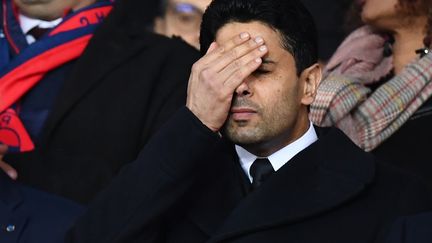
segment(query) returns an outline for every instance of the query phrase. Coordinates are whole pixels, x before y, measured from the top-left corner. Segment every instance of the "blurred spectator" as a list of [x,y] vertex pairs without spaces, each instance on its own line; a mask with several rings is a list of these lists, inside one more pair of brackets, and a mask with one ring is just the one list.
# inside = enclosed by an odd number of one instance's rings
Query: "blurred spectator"
[[407,170],[417,173],[432,181],[432,165],[428,142],[432,136],[432,130],[429,126],[432,122],[432,102],[430,98],[432,94],[432,53],[428,53],[431,45],[432,2],[428,0],[365,0],[356,2],[362,7],[361,18],[366,25],[362,26],[347,37],[327,64],[323,80],[319,87],[316,100],[311,107],[311,120],[318,125],[327,126],[335,125],[343,130],[361,148],[402,167]]
[[[13,177],[17,174],[5,161],[18,171],[20,181],[28,185],[73,199],[80,202],[87,202],[111,180],[124,164],[135,159],[140,149],[157,129],[179,107],[184,106],[190,67],[198,57],[198,52],[183,41],[170,39],[144,30],[141,23],[145,17],[136,10],[148,8],[151,2],[139,0],[117,1],[112,11],[100,27],[98,25],[111,9],[112,0],[37,0],[33,1],[15,0],[2,0],[2,18],[8,20],[2,22],[1,55],[0,93],[3,118],[0,125],[5,128],[7,121],[22,121],[23,125],[15,130],[27,131],[20,141],[29,146],[16,146],[11,140],[8,152],[0,166]],[[21,15],[31,18],[31,22],[48,22],[52,29],[37,38],[36,42],[29,44],[24,31],[26,21],[17,21]],[[16,90],[4,92],[5,80],[13,84],[24,84],[37,80],[33,87],[22,89],[21,96],[15,97]],[[4,133],[0,133],[2,139],[10,138],[6,132],[11,130],[3,129]],[[5,100],[12,97],[17,98],[5,105]],[[44,15],[36,15],[38,10]]]
[[0,243],[59,243],[63,242],[64,235],[67,230],[82,211],[82,207],[70,201],[39,191],[23,186],[16,182],[11,180],[3,171],[0,172]]
[[154,32],[170,37],[175,36],[179,36],[191,45],[198,49],[199,49],[199,35],[202,16],[207,6],[210,4],[211,0],[160,0],[159,16],[155,18],[154,25]]

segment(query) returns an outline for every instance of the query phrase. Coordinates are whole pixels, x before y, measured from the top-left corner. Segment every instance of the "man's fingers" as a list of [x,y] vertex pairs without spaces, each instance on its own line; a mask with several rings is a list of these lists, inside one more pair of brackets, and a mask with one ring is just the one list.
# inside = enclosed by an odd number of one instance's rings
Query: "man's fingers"
[[235,62],[240,59],[244,56],[252,52],[253,52],[264,44],[264,40],[260,37],[256,37],[256,38],[250,40],[230,50],[225,52],[221,57],[209,65],[214,70],[217,72],[223,71],[227,66],[234,62]]
[[[218,90],[223,89],[222,93],[226,94],[227,92],[232,93],[241,82],[255,70],[258,68],[262,61],[261,58],[269,51],[265,45],[262,37],[256,37],[240,43],[240,35],[228,41],[228,44],[216,47],[219,44],[213,43],[211,44],[208,51],[206,62],[214,58],[214,61],[204,65],[203,62],[194,64],[193,68],[193,73],[197,73],[200,78],[196,80],[203,80],[209,87],[213,85],[213,89]],[[226,52],[226,47],[232,48]]]
[[224,87],[225,87],[229,90],[234,90],[250,75],[262,64],[262,59],[258,57],[249,62],[241,68],[237,69],[224,83]]
[[247,65],[250,65],[251,61],[255,61],[255,63],[258,59],[258,63],[261,64],[261,58],[265,55],[266,55],[268,51],[267,46],[263,45],[258,48],[248,53],[242,57],[232,62],[222,70],[218,73],[219,77],[223,80],[227,80],[233,75],[238,72],[239,69],[241,69],[245,72],[244,75],[239,75],[244,78],[245,78],[250,74],[257,68],[260,66],[256,66],[252,71],[246,68]]
[[236,36],[222,45],[221,46],[217,45],[218,46],[214,49],[210,50],[212,48],[214,48],[213,43],[212,43],[207,51],[206,55],[200,59],[199,63],[203,66],[207,66],[211,63],[218,59],[228,51],[229,51],[235,47],[244,43],[251,39],[249,33],[244,32]]
[[0,169],[4,171],[11,179],[16,180],[18,176],[17,171],[11,166],[3,161],[0,161]]

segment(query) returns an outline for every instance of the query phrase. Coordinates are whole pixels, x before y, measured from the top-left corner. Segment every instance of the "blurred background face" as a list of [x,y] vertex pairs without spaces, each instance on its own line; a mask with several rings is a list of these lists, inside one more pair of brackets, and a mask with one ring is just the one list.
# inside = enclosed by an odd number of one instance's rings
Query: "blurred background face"
[[29,17],[38,19],[47,20],[47,21],[52,20],[59,18],[63,16],[66,10],[73,9],[78,9],[87,6],[96,1],[94,0],[14,0],[14,2],[18,7],[21,13]]
[[[369,24],[378,28],[390,30],[394,29],[402,25],[408,25],[413,23],[412,20],[422,15],[426,15],[426,13],[420,11],[414,10],[406,4],[407,0],[358,0],[362,6],[361,18],[364,23]],[[414,0],[415,4],[411,5],[418,8],[421,4],[420,5],[421,0]]]
[[397,17],[397,10],[398,0],[364,0],[360,1],[362,6],[363,6],[361,14],[362,22],[373,25],[378,27],[382,25],[387,25],[391,21],[395,21]]
[[156,17],[154,29],[157,33],[170,37],[175,36],[179,36],[191,45],[198,49],[199,49],[199,38],[200,26],[203,14],[207,6],[210,4],[211,0],[169,0],[167,6],[164,16]]

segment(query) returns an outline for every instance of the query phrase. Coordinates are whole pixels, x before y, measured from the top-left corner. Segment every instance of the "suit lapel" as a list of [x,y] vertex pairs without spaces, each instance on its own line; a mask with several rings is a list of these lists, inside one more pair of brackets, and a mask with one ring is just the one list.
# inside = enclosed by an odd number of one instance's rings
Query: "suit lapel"
[[216,148],[216,152],[211,154],[216,156],[212,157],[205,163],[213,166],[207,166],[208,170],[203,173],[197,187],[201,194],[193,205],[189,205],[192,209],[189,213],[189,218],[204,232],[210,236],[220,227],[226,218],[239,201],[243,199],[246,194],[247,187],[241,173],[237,155],[234,150],[232,145],[226,142],[221,142]]
[[150,44],[154,39],[151,34],[147,33],[143,30],[140,32],[130,30],[130,28],[122,28],[119,26],[113,27],[107,18],[106,21],[96,32],[82,56],[77,60],[72,69],[71,76],[67,78],[58,96],[59,98],[55,104],[45,126],[44,132],[45,134],[44,139],[48,138],[55,127],[68,111],[85,95],[106,76],[113,70],[127,61],[141,49]]
[[374,173],[374,166],[372,158],[358,149],[338,130],[334,129],[297,155],[264,183],[262,186],[242,200],[226,219],[223,224],[210,242],[219,242],[231,237],[284,224],[293,223],[327,211],[351,199],[360,193],[372,181]]

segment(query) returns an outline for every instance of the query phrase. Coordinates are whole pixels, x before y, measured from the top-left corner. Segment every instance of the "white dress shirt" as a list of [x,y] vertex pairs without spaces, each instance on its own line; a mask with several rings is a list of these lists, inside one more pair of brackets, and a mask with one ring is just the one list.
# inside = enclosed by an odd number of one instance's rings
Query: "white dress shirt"
[[[298,139],[267,157],[272,165],[272,166],[276,172],[278,170],[298,153],[313,143],[318,139],[317,135],[312,123],[310,123],[309,130]],[[252,178],[249,172],[252,163],[259,157],[249,152],[240,146],[234,145],[242,168],[249,179],[252,183]]]
[[29,31],[33,28],[37,26],[41,28],[53,28],[59,24],[62,20],[62,18],[59,18],[55,20],[50,21],[46,21],[37,19],[35,19],[19,14],[19,20],[21,28],[23,32],[26,36],[26,41],[27,39],[28,44],[30,44],[36,41],[34,37],[28,34]]

